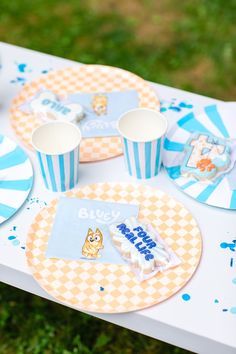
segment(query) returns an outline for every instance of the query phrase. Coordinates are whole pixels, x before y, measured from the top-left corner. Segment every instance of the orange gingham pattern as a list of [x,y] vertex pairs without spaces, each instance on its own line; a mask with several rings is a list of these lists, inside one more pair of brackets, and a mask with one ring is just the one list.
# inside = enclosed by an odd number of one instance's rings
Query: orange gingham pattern
[[[19,95],[13,100],[10,112],[10,117],[12,126],[16,134],[19,138],[27,147],[32,148],[31,143],[31,132],[43,122],[32,115],[26,114],[20,111],[18,107],[37,92],[42,87],[49,89],[61,96],[65,96],[69,93],[82,92],[108,92],[118,90],[134,89],[138,91],[139,97],[139,106],[154,109],[159,111],[160,103],[155,93],[147,82],[136,75],[122,69],[105,66],[95,65],[81,65],[55,71],[41,77],[37,80],[25,85]],[[119,137],[106,137],[102,138],[91,138],[83,139],[81,143],[80,154],[80,161],[83,162],[95,161],[110,158],[122,154],[122,147]]]
[[[140,221],[150,222],[159,230],[160,234],[182,260],[181,265],[161,273],[146,281],[139,283],[134,275],[130,270],[128,266],[112,264],[92,263],[80,261],[72,261],[60,259],[49,259],[44,257],[55,214],[58,200],[53,200],[51,204],[38,213],[28,233],[26,257],[34,277],[47,292],[57,299],[69,305],[83,310],[104,313],[126,312],[141,309],[158,303],[170,297],[183,287],[189,280],[196,269],[200,259],[202,246],[201,235],[196,222],[190,213],[178,202],[163,192],[146,186],[123,183],[99,183],[66,193],[67,196],[72,197],[102,200],[113,202],[140,204],[139,217]],[[104,291],[100,291],[100,287],[104,287]]]

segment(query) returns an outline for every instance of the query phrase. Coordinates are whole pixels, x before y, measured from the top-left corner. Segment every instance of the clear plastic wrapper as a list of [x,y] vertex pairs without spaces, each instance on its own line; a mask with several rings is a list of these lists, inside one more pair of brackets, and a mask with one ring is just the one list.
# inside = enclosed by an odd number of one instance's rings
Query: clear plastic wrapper
[[181,261],[177,255],[172,250],[160,236],[158,232],[149,224],[140,223],[135,217],[132,217],[115,224],[110,225],[110,233],[114,244],[122,256],[128,263],[139,281],[143,281],[152,277],[159,272],[162,272],[172,267],[179,265]]

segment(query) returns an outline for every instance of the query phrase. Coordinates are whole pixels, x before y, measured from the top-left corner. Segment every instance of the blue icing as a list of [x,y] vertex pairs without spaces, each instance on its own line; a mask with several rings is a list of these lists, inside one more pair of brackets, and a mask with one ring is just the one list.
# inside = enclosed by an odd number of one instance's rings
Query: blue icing
[[[211,134],[197,132],[191,135],[187,142],[185,146],[185,156],[182,163],[181,168],[181,174],[188,176],[193,176],[198,179],[211,179],[220,171],[227,169],[230,163],[230,155],[231,149],[227,142],[223,139],[218,138]],[[221,153],[213,150],[218,146],[222,146],[224,147]]]

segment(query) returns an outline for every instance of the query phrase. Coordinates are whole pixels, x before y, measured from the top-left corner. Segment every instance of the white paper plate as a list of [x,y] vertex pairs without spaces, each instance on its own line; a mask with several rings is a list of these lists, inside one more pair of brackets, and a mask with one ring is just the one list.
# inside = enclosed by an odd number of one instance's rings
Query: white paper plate
[[11,216],[15,214],[25,201],[32,187],[33,181],[33,171],[31,163],[28,157],[22,149],[14,142],[8,138],[0,134],[0,224],[9,219]]
[[191,112],[179,120],[171,129],[168,133],[164,142],[163,162],[169,176],[182,190],[184,192],[199,202],[206,203],[206,204],[223,208],[235,210],[236,208],[236,180],[235,183],[235,189],[232,188],[229,183],[230,174],[232,179],[233,173],[236,177],[236,167],[229,173],[218,179],[216,183],[208,182],[202,182],[192,178],[188,178],[181,176],[180,169],[180,165],[178,162],[178,156],[184,149],[186,143],[192,133],[197,131],[204,133],[210,133],[220,138],[236,138],[236,103],[220,103],[207,106],[200,113]]

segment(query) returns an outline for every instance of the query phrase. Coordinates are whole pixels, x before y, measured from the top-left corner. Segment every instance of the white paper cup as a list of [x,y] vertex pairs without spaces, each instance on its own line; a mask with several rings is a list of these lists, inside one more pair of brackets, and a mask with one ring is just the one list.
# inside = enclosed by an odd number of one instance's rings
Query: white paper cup
[[136,108],[138,109],[133,109],[125,113],[119,118],[118,125],[118,130],[121,136],[126,167],[130,175],[140,179],[147,179],[158,175],[161,165],[161,154],[163,138],[167,130],[167,120],[164,115],[154,110],[143,108]]
[[78,175],[79,165],[79,148],[81,140],[81,133],[78,127],[71,123],[62,121],[55,121],[46,123],[35,129],[32,135],[32,144],[37,154],[41,172],[46,188],[56,192],[62,192],[74,188],[78,181],[79,173]]

